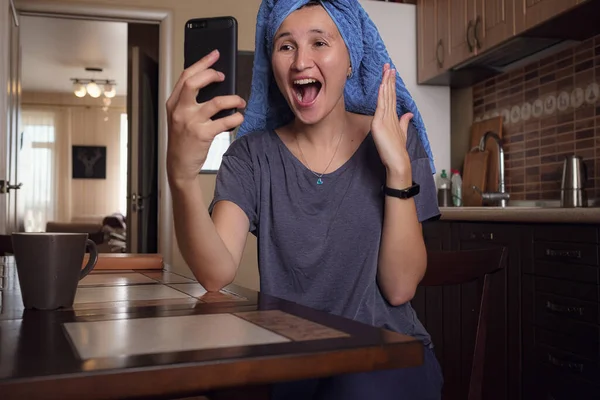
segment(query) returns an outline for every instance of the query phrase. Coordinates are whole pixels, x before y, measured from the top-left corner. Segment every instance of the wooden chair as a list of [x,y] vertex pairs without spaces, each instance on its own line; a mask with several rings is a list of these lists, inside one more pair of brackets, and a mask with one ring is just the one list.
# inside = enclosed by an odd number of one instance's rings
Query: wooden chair
[[507,249],[502,247],[488,249],[455,251],[428,251],[428,262],[426,274],[419,285],[424,287],[454,285],[471,282],[483,278],[483,288],[481,297],[474,351],[468,390],[468,400],[481,400],[483,395],[483,383],[486,347],[488,312],[489,314],[491,275],[505,268]]
[[11,235],[0,235],[0,257],[8,256],[13,254],[12,237]]

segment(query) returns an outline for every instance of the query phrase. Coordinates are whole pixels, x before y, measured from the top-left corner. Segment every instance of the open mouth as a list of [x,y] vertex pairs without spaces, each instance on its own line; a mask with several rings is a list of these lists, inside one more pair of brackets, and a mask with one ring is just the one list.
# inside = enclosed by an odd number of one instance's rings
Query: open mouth
[[315,101],[320,91],[322,86],[321,82],[311,78],[304,79],[296,80],[293,83],[293,87],[296,98],[300,104],[310,104]]

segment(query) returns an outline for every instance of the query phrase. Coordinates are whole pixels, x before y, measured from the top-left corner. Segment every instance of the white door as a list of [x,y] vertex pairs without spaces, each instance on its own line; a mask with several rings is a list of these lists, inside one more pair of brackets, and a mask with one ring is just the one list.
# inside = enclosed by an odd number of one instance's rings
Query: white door
[[22,185],[19,181],[17,166],[19,153],[22,143],[21,118],[21,53],[19,33],[19,17],[12,0],[2,2],[3,9],[0,13],[0,26],[3,30],[0,36],[1,43],[0,47],[3,64],[1,70],[0,82],[3,86],[0,102],[3,116],[0,120],[3,126],[0,126],[0,233],[7,234],[16,231],[23,231],[22,211],[18,204],[19,189]]

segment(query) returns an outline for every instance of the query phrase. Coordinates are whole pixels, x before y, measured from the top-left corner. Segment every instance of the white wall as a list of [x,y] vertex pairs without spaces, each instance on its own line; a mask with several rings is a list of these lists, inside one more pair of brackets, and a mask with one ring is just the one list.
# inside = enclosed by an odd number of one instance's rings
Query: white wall
[[397,69],[407,88],[413,97],[422,115],[427,131],[435,161],[435,165],[438,175],[443,168],[449,172],[450,166],[450,130],[451,126],[450,87],[417,85],[417,44],[416,5],[367,0],[359,0],[363,7],[376,24]]

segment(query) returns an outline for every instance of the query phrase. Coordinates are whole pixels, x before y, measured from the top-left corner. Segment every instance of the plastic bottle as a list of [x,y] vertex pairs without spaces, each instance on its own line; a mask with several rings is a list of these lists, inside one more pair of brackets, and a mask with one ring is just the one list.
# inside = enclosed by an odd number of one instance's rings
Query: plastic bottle
[[458,207],[462,206],[462,179],[459,171],[455,169],[451,169],[452,175],[451,179],[452,189],[452,201],[454,206]]
[[448,207],[452,206],[452,196],[451,189],[452,185],[451,181],[448,177],[445,169],[443,169],[438,182],[438,205],[441,207]]

